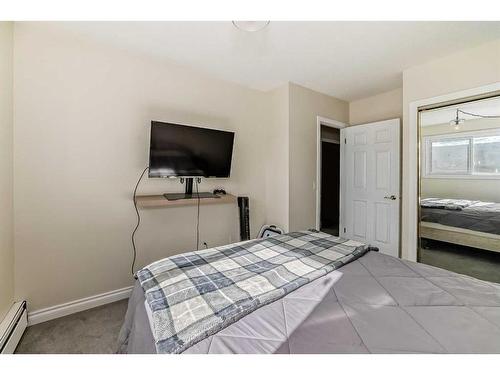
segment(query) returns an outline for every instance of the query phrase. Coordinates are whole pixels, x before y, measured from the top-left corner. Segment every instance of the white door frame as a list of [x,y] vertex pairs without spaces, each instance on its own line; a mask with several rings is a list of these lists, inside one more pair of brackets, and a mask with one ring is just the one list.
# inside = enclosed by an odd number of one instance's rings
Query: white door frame
[[[316,142],[317,144],[316,171],[316,230],[320,230],[321,214],[321,125],[339,129],[347,128],[347,124],[331,119],[320,116],[317,116]],[[341,199],[343,187],[342,169],[343,157],[342,147],[341,146],[340,157],[340,176],[339,213],[339,236],[340,234],[340,228],[342,228],[343,211],[342,210],[342,199]]]
[[418,186],[419,182],[418,159],[418,146],[419,142],[418,137],[418,111],[420,107],[481,95],[500,90],[500,82],[460,91],[412,102],[409,105],[409,135],[408,142],[409,146],[408,167],[408,183],[409,185],[406,197],[403,197],[408,207],[407,236],[406,243],[402,243],[407,249],[407,259],[413,261],[417,261],[418,231]]

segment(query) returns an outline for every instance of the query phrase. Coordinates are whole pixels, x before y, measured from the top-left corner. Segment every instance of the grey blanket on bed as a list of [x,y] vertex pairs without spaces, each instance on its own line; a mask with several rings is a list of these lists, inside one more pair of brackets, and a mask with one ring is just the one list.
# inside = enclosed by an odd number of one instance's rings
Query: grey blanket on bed
[[300,287],[362,256],[369,250],[368,246],[358,242],[338,238],[322,233],[305,231],[290,233],[278,236],[177,255],[156,262],[139,271],[138,276],[152,314],[153,334],[157,353],[179,353],[261,307],[279,299]]
[[466,229],[493,234],[500,234],[500,203],[476,201],[467,201],[473,203],[459,210],[433,207],[422,206],[421,215],[421,221],[437,223],[443,225]]
[[[257,354],[276,353],[500,353],[500,284],[490,283],[423,264],[406,261],[376,252],[370,251],[362,257],[299,288],[278,300],[258,309],[217,333],[190,347],[182,354],[208,353],[212,354],[233,353]],[[128,308],[118,340],[119,353],[156,353],[150,319],[151,315],[141,285],[137,282],[128,303]]]
[[421,200],[421,207],[430,208],[440,209],[455,210],[461,210],[470,206],[474,204],[478,203],[478,201],[474,201],[462,199],[456,199],[434,198],[425,198]]

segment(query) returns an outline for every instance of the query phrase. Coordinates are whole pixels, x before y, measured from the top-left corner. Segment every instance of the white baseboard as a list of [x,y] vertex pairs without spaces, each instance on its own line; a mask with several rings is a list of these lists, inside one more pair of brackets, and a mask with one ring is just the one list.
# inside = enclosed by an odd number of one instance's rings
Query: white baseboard
[[28,324],[29,326],[47,321],[96,307],[128,298],[134,286],[130,286],[112,291],[72,301],[62,304],[34,311],[28,313]]
[[26,302],[24,301],[14,303],[5,317],[0,323],[0,350],[1,354],[13,354],[27,326],[27,321]]

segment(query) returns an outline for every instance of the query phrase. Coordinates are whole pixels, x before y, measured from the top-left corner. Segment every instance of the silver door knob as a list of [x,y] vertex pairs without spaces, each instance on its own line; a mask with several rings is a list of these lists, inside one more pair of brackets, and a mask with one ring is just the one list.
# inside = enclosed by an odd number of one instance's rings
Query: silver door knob
[[384,199],[395,200],[398,198],[394,195],[390,195],[392,196],[385,196]]

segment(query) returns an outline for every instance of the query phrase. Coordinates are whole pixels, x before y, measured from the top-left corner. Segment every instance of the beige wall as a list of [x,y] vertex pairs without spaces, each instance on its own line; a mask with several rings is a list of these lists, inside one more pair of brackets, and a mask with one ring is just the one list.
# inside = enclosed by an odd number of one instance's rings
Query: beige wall
[[[59,34],[52,34],[45,23],[18,23],[14,33],[14,124],[15,296],[29,300],[31,310],[53,305],[130,285],[133,281],[129,272],[131,256],[130,234],[135,224],[131,193],[139,173],[148,163],[149,121],[154,119],[233,130],[236,134],[232,174],[229,180],[203,182],[201,191],[222,185],[230,193],[250,196],[252,235],[256,234],[262,224],[272,221],[289,230],[307,229],[315,226],[316,191],[316,115],[354,124],[399,116],[401,89],[348,103],[291,83],[268,94],[218,80],[163,61],[151,59]],[[404,141],[408,136],[408,106],[411,101],[500,81],[500,41],[406,70],[403,75]],[[195,208],[145,210],[138,238],[138,267],[160,258],[194,248]],[[213,246],[238,240],[237,211],[235,206],[202,207],[201,214],[201,240]],[[178,181],[144,180],[140,193],[157,193],[183,190]],[[406,235],[408,207],[404,200],[408,187],[408,146],[403,144],[403,241]],[[8,174],[13,163],[3,163],[0,168]],[[8,151],[12,144],[8,140],[2,152]]]
[[316,203],[316,136],[317,116],[348,123],[348,103],[344,101],[314,91],[293,83],[290,83],[267,94],[271,105],[271,120],[266,131],[269,160],[267,167],[268,176],[266,189],[267,215],[268,222],[277,224],[288,230],[302,230],[315,227]]
[[266,128],[264,137],[262,141],[266,142],[267,152],[267,159],[264,166],[266,170],[266,217],[268,223],[272,223],[277,225],[286,231],[289,229],[289,83],[267,94],[270,107],[271,120]]
[[[202,182],[201,191],[223,186],[229,193],[250,196],[252,235],[256,234],[266,219],[265,207],[279,191],[270,189],[270,195],[266,195],[266,148],[265,137],[270,121],[268,96],[264,93],[214,79],[161,61],[153,60],[61,35],[52,34],[45,24],[20,23],[15,26],[14,132],[15,247],[16,297],[28,299],[31,311],[131,285],[133,280],[130,274],[131,250],[130,235],[136,221],[131,194],[139,174],[148,163],[149,121],[154,119],[226,129],[236,132],[231,179]],[[194,249],[196,208],[144,209],[142,225],[138,233],[138,267],[168,255]],[[237,206],[201,207],[201,242],[207,241],[209,246],[236,241],[239,237]],[[139,189],[139,193],[158,193],[183,190],[178,181],[146,180]]]
[[[411,102],[481,86],[500,81],[500,39],[471,49],[463,50],[457,53],[420,65],[406,69],[403,73],[403,88],[354,101],[349,103],[349,124],[354,125],[398,117],[403,117],[402,142],[402,226],[401,232],[402,240],[402,256],[407,258],[407,251],[404,244],[408,241],[409,217],[409,207],[407,198],[409,189],[408,173],[411,173],[409,163],[409,146],[407,141],[409,134],[409,116],[408,109]],[[485,196],[492,196],[493,188],[487,190]]]
[[500,81],[500,39],[471,49],[464,50],[449,56],[421,65],[410,68],[403,72],[403,146],[402,150],[403,190],[402,219],[402,236],[403,244],[402,253],[403,257],[407,257],[407,250],[404,245],[408,240],[410,209],[407,197],[410,189],[408,175],[413,172],[409,164],[409,145],[407,141],[409,137],[409,106],[411,102],[494,83]]
[[[487,201],[500,202],[500,179],[471,179],[449,178],[422,178],[421,185],[421,197],[456,198]],[[433,135],[454,134],[460,135],[460,133],[500,128],[500,120],[496,119],[482,119],[478,120],[468,120],[460,126],[460,130],[456,130],[447,123],[422,127],[420,133],[422,137]]]
[[484,179],[480,180],[472,179],[452,179],[430,178],[423,178],[421,186],[421,196],[424,198],[430,197],[464,199],[475,200],[479,200],[487,202],[500,202],[500,180],[496,179]]
[[[312,228],[315,223],[316,115],[348,123],[348,103],[290,83],[267,93],[225,82],[158,60],[147,58],[51,31],[50,24],[18,23],[15,29],[14,119],[15,267],[15,296],[28,299],[30,309],[34,310],[131,285],[133,281],[129,271],[131,258],[130,234],[135,224],[131,193],[140,172],[148,163],[149,121],[153,119],[226,129],[236,131],[232,173],[229,180],[203,181],[201,191],[221,186],[231,193],[250,196],[252,236],[266,223],[275,223],[287,230]],[[138,253],[137,268],[157,259],[194,248],[196,208],[191,208],[142,210],[142,225],[137,235]],[[238,214],[236,205],[205,207],[201,209],[200,241],[213,246],[238,240]],[[145,179],[139,189],[139,193],[161,193],[167,191],[182,191],[182,186],[176,181]]]
[[12,156],[13,138],[12,134],[13,130],[12,98],[13,94],[12,85],[13,66],[12,62],[13,46],[13,24],[10,22],[0,22],[0,321],[1,321],[13,302],[14,288],[14,259],[13,236],[13,169]]
[[345,123],[349,122],[349,106],[347,102],[319,93],[295,84],[290,84],[290,105],[289,134],[290,139],[289,160],[290,180],[289,189],[289,206],[290,230],[303,230],[315,227],[316,215],[316,159],[317,115]]
[[402,118],[403,109],[402,96],[402,88],[393,90],[369,97],[349,102],[349,123],[352,125],[357,125],[366,123],[398,118]]

